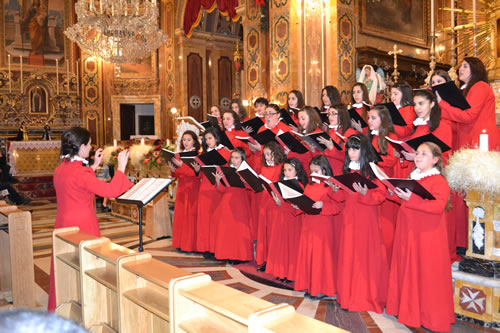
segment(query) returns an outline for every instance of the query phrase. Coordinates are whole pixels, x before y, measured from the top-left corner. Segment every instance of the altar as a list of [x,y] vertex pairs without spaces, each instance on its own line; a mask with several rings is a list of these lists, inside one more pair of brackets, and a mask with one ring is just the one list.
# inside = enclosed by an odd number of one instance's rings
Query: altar
[[8,152],[9,163],[11,167],[11,174],[15,176],[27,176],[52,174],[57,166],[59,159],[61,145],[61,141],[13,141],[9,143]]

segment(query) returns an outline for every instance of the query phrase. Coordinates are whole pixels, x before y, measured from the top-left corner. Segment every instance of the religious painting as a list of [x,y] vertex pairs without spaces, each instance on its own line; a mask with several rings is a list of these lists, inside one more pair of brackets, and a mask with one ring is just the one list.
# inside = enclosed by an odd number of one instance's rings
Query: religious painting
[[48,95],[47,91],[43,86],[35,85],[29,89],[28,95],[29,101],[29,114],[48,114],[49,109],[48,102]]
[[139,115],[138,117],[139,123],[139,135],[153,135],[155,134],[154,129],[155,129],[154,122],[154,116],[143,115]]
[[71,2],[55,0],[0,0],[0,25],[4,28],[0,35],[1,41],[0,45],[2,57],[2,64],[6,63],[7,55],[11,55],[12,63],[17,65],[22,57],[24,65],[42,67],[55,71],[56,59],[62,68],[66,60],[71,58],[71,44],[64,35],[64,31],[71,17]]
[[428,9],[428,0],[419,1],[403,0],[384,0],[380,1],[360,1],[361,32],[367,34],[422,47],[427,47],[428,33],[427,18],[430,13]]
[[133,63],[125,63],[120,65],[120,78],[147,78],[156,76],[156,51],[150,56],[139,59]]

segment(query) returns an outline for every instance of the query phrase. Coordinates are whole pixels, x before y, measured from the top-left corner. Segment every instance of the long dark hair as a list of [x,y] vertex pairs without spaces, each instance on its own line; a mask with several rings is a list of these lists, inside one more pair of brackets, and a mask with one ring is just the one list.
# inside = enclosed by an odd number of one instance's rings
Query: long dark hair
[[467,57],[462,60],[469,64],[471,76],[464,90],[464,96],[468,96],[467,95],[470,89],[474,84],[480,81],[487,83],[489,83],[488,79],[488,75],[485,67],[482,61],[475,57]]
[[[430,112],[429,119],[429,128],[430,134],[439,127],[441,118],[441,110],[439,105],[436,100],[435,94],[431,91],[426,89],[421,89],[414,92],[414,97],[420,97],[424,98],[430,102],[430,103],[434,102],[434,106],[432,108]],[[413,133],[416,130],[416,126],[414,126]]]
[[347,129],[351,128],[351,122],[349,114],[345,105],[343,104],[336,104],[331,107],[337,111],[338,115],[337,114],[338,124],[340,128],[340,129],[339,133],[343,135]]
[[[331,177],[333,176],[333,172],[327,158],[324,155],[321,154],[314,156],[311,160],[308,166],[315,165],[321,168],[323,175]],[[326,183],[325,186],[327,186]]]
[[[323,90],[325,90],[328,97],[330,101],[331,105],[337,104],[341,103],[341,97],[339,92],[337,88],[331,85],[328,85],[322,89],[321,94],[323,94]],[[322,110],[325,106],[322,100]]]
[[[244,160],[245,162],[247,161],[246,154],[243,148],[239,147],[235,147],[231,152],[231,153],[230,157],[234,152],[239,153],[242,159],[242,163]],[[228,162],[231,163],[231,161]]]
[[346,174],[350,172],[349,165],[351,161],[348,153],[349,149],[355,149],[360,150],[360,174],[372,180],[375,177],[369,163],[377,160],[374,148],[369,141],[367,137],[361,134],[356,134],[349,137],[346,143],[345,152],[345,157],[343,169],[343,173]]
[[234,126],[235,130],[242,130],[242,128],[241,124],[240,119],[236,113],[237,112],[235,112],[231,110],[226,110],[222,113],[222,117],[223,119],[223,115],[227,113],[231,114],[234,120]]
[[[303,94],[298,90],[292,90],[288,93],[290,94],[294,94],[297,98],[297,109],[301,109],[304,108],[305,104],[304,97],[303,99]],[[288,100],[287,98],[287,102],[286,109],[289,110]]]
[[364,83],[360,82],[356,82],[352,87],[351,90],[351,104],[355,103],[352,91],[357,86],[361,88],[363,96],[363,98],[362,102],[364,102],[362,108],[362,112],[361,116],[365,121],[367,118],[367,113],[370,109],[371,108],[367,105],[371,105],[371,103],[369,97],[369,93],[367,87]]
[[[238,111],[236,119],[237,118],[239,118],[240,121],[243,121],[247,116],[247,112],[240,99],[233,99],[230,104],[230,109],[232,109],[231,105],[236,103],[238,106]],[[225,111],[224,112],[225,114]]]
[[442,78],[447,82],[451,81],[451,79],[449,75],[446,71],[439,69],[432,73],[429,83],[429,84],[432,88],[432,79],[434,76],[438,76]]
[[220,137],[216,128],[211,127],[207,129],[206,129],[202,136],[202,145],[203,151],[204,153],[208,151],[208,146],[206,142],[205,136],[208,134],[212,134],[216,141],[216,145],[217,147],[220,143]]
[[[379,134],[377,139],[377,143],[379,148],[379,153],[382,155],[387,155],[387,151],[388,143],[385,137],[389,135],[389,133],[394,132],[392,121],[390,114],[386,106],[382,105],[377,105],[369,111],[376,111],[380,117],[381,123],[379,129]],[[367,135],[370,142],[372,142],[372,136],[371,131],[368,131]]]
[[308,115],[309,122],[306,128],[302,128],[300,124],[299,125],[299,131],[303,131],[307,134],[313,133],[315,130],[321,126],[321,119],[316,110],[310,106],[306,106],[304,109],[299,111],[298,113],[303,112],[304,112]]
[[90,138],[90,134],[88,130],[84,128],[80,127],[74,127],[64,132],[61,138],[61,148],[60,155],[63,156],[69,155],[69,158],[71,158],[78,155],[81,145],[88,145]]
[[180,147],[181,151],[185,150],[185,148],[183,144],[182,139],[185,136],[183,135],[187,135],[191,136],[194,142],[194,148],[197,153],[200,149],[200,143],[198,139],[198,137],[196,133],[190,130],[186,130],[182,135],[180,141]]
[[287,158],[283,163],[280,174],[279,179],[281,181],[283,181],[285,176],[284,175],[284,168],[285,164],[288,164],[292,166],[296,171],[296,175],[299,182],[303,185],[307,185],[308,181],[308,177],[305,170],[302,165],[300,161],[296,158]]
[[272,141],[265,144],[264,145],[262,149],[262,164],[267,167],[267,163],[263,152],[266,148],[270,150],[273,155],[274,163],[275,166],[280,164],[284,161],[286,156],[285,155],[283,150],[279,144],[273,141]]
[[401,102],[400,103],[401,107],[407,106],[409,105],[413,105],[413,93],[412,88],[408,83],[407,81],[399,81],[392,87],[398,89],[402,94]]

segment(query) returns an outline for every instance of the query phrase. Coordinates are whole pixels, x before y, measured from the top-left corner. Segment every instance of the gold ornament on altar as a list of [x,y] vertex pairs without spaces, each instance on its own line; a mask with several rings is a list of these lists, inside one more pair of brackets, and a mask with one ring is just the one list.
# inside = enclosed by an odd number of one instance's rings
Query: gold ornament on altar
[[236,50],[233,55],[233,58],[237,71],[239,71],[242,69],[243,63],[243,57],[239,49],[239,43],[236,43]]
[[65,33],[68,38],[75,42],[83,49],[96,56],[100,57],[105,61],[118,64],[132,62],[150,55],[159,47],[167,41],[167,37],[158,27],[158,5],[156,0],[79,0],[75,5],[75,9],[78,20],[76,24],[66,29]]

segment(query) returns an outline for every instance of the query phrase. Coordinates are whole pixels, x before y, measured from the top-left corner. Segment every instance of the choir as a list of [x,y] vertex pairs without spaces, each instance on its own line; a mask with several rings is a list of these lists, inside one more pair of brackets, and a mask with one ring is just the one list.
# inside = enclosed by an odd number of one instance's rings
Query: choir
[[[334,296],[342,308],[352,311],[387,311],[404,324],[446,332],[454,321],[452,284],[450,263],[457,259],[456,246],[462,246],[467,234],[462,195],[451,193],[442,170],[454,150],[477,145],[480,132],[487,129],[490,149],[499,150],[500,136],[495,123],[494,96],[482,64],[475,58],[466,58],[459,69],[460,80],[465,83],[463,93],[471,108],[461,111],[430,89],[413,89],[403,80],[391,88],[392,106],[385,104],[371,105],[370,91],[362,82],[352,86],[352,99],[349,108],[342,104],[338,90],[331,85],[322,89],[322,108],[306,106],[301,92],[295,89],[289,93],[287,106],[282,109],[261,97],[255,101],[255,118],[250,119],[239,101],[233,100],[229,111],[213,105],[210,113],[218,119],[219,126],[206,128],[201,137],[202,150],[195,162],[189,164],[174,158],[170,164],[174,177],[179,179],[174,215],[173,246],[181,251],[199,252],[210,258],[227,261],[231,264],[255,260],[259,268],[284,283],[294,282],[294,289],[306,292],[305,296],[314,299]],[[374,175],[373,162],[389,177],[414,179],[435,199],[424,198],[407,188],[389,189]],[[431,134],[451,149],[445,151],[432,140],[423,142],[412,150],[402,149],[393,142],[419,138]],[[185,131],[180,140],[181,151],[200,151],[198,139],[192,131]],[[435,71],[430,84],[435,86],[450,80],[445,72]],[[226,146],[221,144],[227,136]]]

